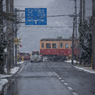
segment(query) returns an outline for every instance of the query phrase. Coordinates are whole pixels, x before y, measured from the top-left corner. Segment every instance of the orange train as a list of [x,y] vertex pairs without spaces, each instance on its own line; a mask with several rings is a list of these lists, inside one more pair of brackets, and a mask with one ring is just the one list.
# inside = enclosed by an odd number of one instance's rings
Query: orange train
[[[71,49],[72,45],[72,38],[66,39],[61,38],[63,37],[59,37],[57,38],[45,38],[40,40],[40,54],[41,52],[42,56],[46,56],[51,57],[56,59],[65,58],[68,56],[72,55],[72,47]],[[74,43],[74,56],[79,55],[79,49],[75,48],[78,46],[78,42],[80,41],[76,40]]]

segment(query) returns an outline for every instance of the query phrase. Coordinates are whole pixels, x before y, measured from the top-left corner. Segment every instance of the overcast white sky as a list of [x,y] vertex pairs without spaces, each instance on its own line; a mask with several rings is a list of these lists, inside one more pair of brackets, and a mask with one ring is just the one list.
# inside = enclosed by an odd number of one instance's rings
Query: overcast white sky
[[[73,18],[67,17],[48,17],[47,20],[47,25],[44,26],[44,25],[39,26],[35,25],[37,26],[32,25],[28,26],[25,26],[25,24],[21,24],[21,26],[18,32],[18,38],[22,38],[22,44],[21,42],[22,46],[20,49],[20,51],[28,51],[30,54],[32,50],[39,50],[39,43],[40,39],[45,38],[56,38],[58,36],[62,36],[64,38],[69,38],[72,34],[72,22]],[[72,0],[15,0],[14,5],[17,9],[21,10],[25,10],[25,8],[47,8],[47,14],[48,16],[55,15],[60,15],[73,14],[74,12],[74,1]],[[91,14],[91,0],[86,0],[86,16],[90,16]],[[77,0],[77,4],[78,14],[79,12],[79,0]]]

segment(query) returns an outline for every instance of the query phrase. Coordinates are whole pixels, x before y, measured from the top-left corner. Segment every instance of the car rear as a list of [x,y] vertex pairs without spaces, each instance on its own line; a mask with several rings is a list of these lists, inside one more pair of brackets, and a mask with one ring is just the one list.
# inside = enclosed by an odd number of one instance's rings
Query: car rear
[[40,62],[41,61],[41,57],[39,51],[32,51],[31,56],[30,58],[31,62]]
[[30,54],[28,53],[21,52],[23,53],[19,53],[19,59],[22,60],[22,56],[24,60],[30,60]]

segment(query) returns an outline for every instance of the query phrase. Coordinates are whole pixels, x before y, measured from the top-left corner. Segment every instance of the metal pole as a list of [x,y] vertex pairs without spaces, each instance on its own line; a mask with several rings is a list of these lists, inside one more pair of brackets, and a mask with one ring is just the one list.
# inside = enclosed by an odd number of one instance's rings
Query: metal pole
[[[11,66],[13,69],[14,65],[14,41],[13,43],[14,37],[14,25],[13,27],[14,22],[13,21],[9,22],[11,23],[11,37],[12,35],[11,44]],[[13,14],[13,8],[14,8],[13,4],[13,0],[10,0],[10,13]]]
[[[4,50],[2,47],[3,44],[2,45],[1,43],[3,43],[3,39],[4,39],[3,36],[4,36],[3,33],[3,26],[2,28],[3,24],[3,14],[2,16],[3,8],[3,0],[0,0],[0,69],[0,73],[4,74],[2,73],[4,73],[4,57],[3,56]],[[2,58],[2,57],[3,57],[3,58]]]
[[[83,12],[82,14],[82,8],[83,0],[80,0],[80,25],[79,29],[81,26],[83,22],[82,19]],[[81,51],[81,46],[80,44],[79,51],[79,62],[81,66],[81,57],[80,59]],[[80,35],[79,34],[79,36],[80,36]]]
[[[7,20],[7,32],[6,30],[8,44],[7,45],[7,73],[10,74],[11,61],[10,52],[10,40],[9,42],[10,36],[10,25],[9,27],[10,22],[11,21]],[[9,0],[6,0],[6,12],[9,13],[10,13],[10,11],[9,8],[10,10],[9,6],[10,2],[9,4]]]
[[85,20],[85,0],[83,0],[83,24]]
[[77,39],[77,4],[76,0],[75,1],[75,16],[76,14],[75,19],[75,36]]
[[72,65],[73,65],[74,53],[74,37],[75,25],[75,16],[73,19],[73,28],[72,41]]
[[82,0],[80,0],[80,22],[82,25],[82,14],[83,16],[82,11]]
[[[17,45],[15,43],[15,65],[17,65]],[[17,38],[17,21],[15,21],[15,27],[14,25],[15,29],[15,38]],[[16,14],[15,20],[17,20],[17,9],[15,7],[15,16]]]

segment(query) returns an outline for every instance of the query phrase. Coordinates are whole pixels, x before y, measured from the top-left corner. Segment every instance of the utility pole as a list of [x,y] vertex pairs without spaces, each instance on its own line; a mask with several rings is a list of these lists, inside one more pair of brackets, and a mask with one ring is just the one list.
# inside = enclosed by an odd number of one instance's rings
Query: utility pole
[[82,8],[83,0],[80,0],[80,24],[82,24],[82,16],[83,16],[82,12]]
[[92,69],[94,69],[95,71],[95,0],[92,0]]
[[75,4],[75,13],[73,17],[73,27],[72,40],[72,64],[73,66],[74,54],[74,46],[75,36],[77,39],[77,4],[76,0],[74,0]]
[[85,20],[85,0],[83,0],[83,24]]
[[[13,27],[14,22],[13,21],[9,22],[11,23],[11,66],[13,69],[14,65],[14,27],[13,29],[14,25]],[[13,2],[14,4],[13,0],[10,0],[10,13],[13,14],[14,7]]]
[[4,59],[3,52],[4,54],[3,43],[3,38],[4,40],[3,35],[4,37],[3,32],[3,14],[2,16],[3,12],[3,0],[0,0],[0,73],[2,73],[3,75],[4,71]]
[[[17,37],[17,9],[15,7],[15,16],[16,14],[15,21],[15,25],[14,23],[15,30],[14,28],[15,35],[14,33],[16,39]],[[15,44],[15,65],[17,65],[17,44]]]
[[72,64],[73,66],[74,54],[74,38],[75,26],[75,21],[76,17],[74,17],[73,20],[73,28],[72,41]]
[[[8,39],[9,27],[9,21],[7,19],[7,25],[6,23],[7,27],[7,30],[6,31],[8,44],[7,45],[7,72],[9,75],[10,71],[10,59],[9,54],[10,56],[9,51],[10,53],[9,48],[9,43]],[[6,0],[6,13],[9,13],[9,0]]]
[[74,0],[75,2],[75,34],[74,34],[77,39],[77,2],[78,1]]
[[[12,30],[11,26],[12,28],[11,21],[9,20],[7,20],[7,33],[6,31],[7,35],[7,42],[8,40],[7,49],[7,73],[10,74],[11,62],[12,64],[11,59],[11,43],[12,35],[11,37],[12,33],[12,32],[11,28]],[[9,13],[10,13],[10,0],[6,0],[6,12]]]
[[[82,12],[83,6],[82,8],[83,0],[80,0],[80,19],[79,17],[80,21],[79,23],[80,23],[79,29],[80,28],[81,28],[83,22],[82,21],[83,13]],[[81,50],[82,48],[80,43],[79,52],[79,56],[81,55]],[[79,62],[81,65],[81,58],[79,57]],[[80,32],[79,35],[80,37]]]

